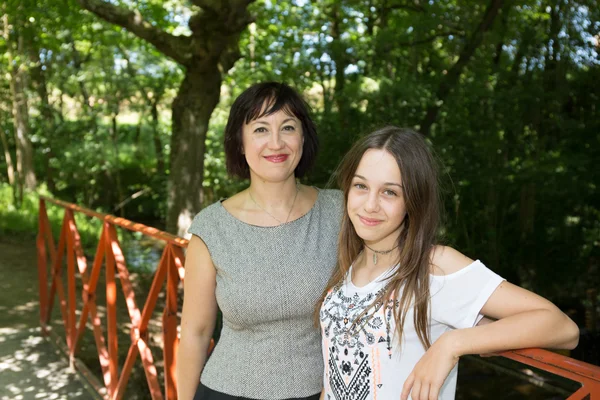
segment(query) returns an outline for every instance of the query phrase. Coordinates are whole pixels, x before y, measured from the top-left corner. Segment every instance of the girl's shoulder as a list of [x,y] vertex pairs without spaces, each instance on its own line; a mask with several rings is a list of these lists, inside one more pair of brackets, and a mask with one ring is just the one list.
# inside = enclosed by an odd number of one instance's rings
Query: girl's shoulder
[[431,261],[431,269],[430,273],[433,275],[449,275],[457,272],[472,264],[475,261],[449,246],[436,245],[433,248],[430,255]]

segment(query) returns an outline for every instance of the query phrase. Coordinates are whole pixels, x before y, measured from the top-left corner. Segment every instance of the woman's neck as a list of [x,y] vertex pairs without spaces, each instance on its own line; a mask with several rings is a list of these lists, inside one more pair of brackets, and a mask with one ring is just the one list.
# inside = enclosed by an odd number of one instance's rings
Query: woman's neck
[[297,195],[299,188],[293,175],[284,181],[280,182],[272,182],[264,181],[258,178],[252,179],[250,186],[248,189],[254,201],[258,202],[260,206],[270,211],[273,210],[280,210],[282,209],[289,210],[291,204]]

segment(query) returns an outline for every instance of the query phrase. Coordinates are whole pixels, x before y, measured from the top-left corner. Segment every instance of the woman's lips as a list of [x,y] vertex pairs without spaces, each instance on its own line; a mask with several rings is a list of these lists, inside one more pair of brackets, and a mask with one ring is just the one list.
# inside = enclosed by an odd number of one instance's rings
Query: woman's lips
[[264,157],[267,161],[275,163],[280,163],[286,161],[289,156],[290,155],[284,154],[279,154],[277,155],[266,156]]
[[383,222],[383,221],[376,219],[374,219],[363,217],[359,215],[359,218],[362,223],[367,226],[375,226]]

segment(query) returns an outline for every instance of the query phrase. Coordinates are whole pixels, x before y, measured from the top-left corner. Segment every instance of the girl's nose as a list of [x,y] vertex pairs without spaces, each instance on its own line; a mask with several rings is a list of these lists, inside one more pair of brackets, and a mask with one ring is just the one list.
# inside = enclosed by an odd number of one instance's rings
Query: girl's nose
[[370,212],[368,213],[377,212],[379,209],[379,197],[377,193],[375,192],[370,192],[366,201],[365,206],[365,211]]

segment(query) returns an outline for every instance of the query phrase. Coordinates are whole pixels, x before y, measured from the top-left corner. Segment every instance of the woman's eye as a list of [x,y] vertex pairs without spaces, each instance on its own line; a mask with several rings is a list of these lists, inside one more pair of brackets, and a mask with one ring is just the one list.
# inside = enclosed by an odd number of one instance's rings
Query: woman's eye
[[397,193],[389,189],[384,191],[384,194],[388,196],[397,196]]
[[267,129],[263,127],[259,127],[254,130],[254,133],[263,133],[267,132]]
[[365,185],[361,183],[356,183],[355,182],[354,187],[361,190],[366,189],[366,185]]
[[295,131],[295,127],[291,125],[287,125],[283,127],[283,130],[293,132],[291,131]]

